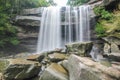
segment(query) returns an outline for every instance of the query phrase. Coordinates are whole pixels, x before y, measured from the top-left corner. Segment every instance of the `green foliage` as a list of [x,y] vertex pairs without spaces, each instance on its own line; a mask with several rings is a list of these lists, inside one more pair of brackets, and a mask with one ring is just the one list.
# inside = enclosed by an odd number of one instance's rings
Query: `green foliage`
[[0,62],[0,72],[4,72],[3,71],[5,68],[5,62],[1,61]]
[[[19,42],[16,36],[18,35],[16,35],[17,33],[17,29],[9,23],[3,23],[6,24],[2,26],[0,23],[0,47],[4,47],[9,44],[14,45],[20,44],[19,43]],[[1,21],[0,20],[0,22],[1,22]]]
[[23,9],[32,8],[42,7],[40,6],[44,7],[49,6],[49,3],[45,0],[0,0],[0,12],[3,11],[5,11],[6,13],[6,11],[10,13],[10,14],[13,13],[21,13],[19,12]]
[[102,21],[106,22],[107,20],[107,23],[112,23],[113,21],[113,14],[107,11],[107,9],[106,11],[104,7],[100,6],[97,7],[96,8],[95,6],[94,11],[97,16],[99,16],[98,22],[99,21],[96,26],[95,30],[98,36],[98,37],[102,37],[106,36],[106,30],[105,29]]
[[99,7],[94,8],[94,11],[96,15],[100,16],[101,19],[109,20],[113,18],[113,17],[112,13],[111,13],[107,11],[106,11],[104,7],[99,6]]
[[5,69],[6,69],[9,64],[10,63],[6,60],[0,60],[0,73],[3,73]]
[[48,2],[45,1],[47,0],[19,0],[19,4],[21,8],[33,8],[42,7],[40,6],[44,7],[48,6]]
[[98,23],[97,24],[95,29],[95,33],[96,32],[98,37],[101,37],[105,36],[105,29],[104,29],[102,24]]
[[91,0],[68,0],[68,3],[66,4],[73,6],[78,6],[88,2],[89,1]]
[[0,48],[3,47],[3,49],[6,45],[10,44],[13,45],[17,45],[19,42],[16,36],[17,36],[16,33],[17,35],[17,31],[16,27],[12,26],[10,23],[10,19],[11,13],[10,15],[11,11],[10,11],[12,7],[13,2],[12,4],[10,1],[11,0],[4,0],[6,1],[2,0],[0,2]]
[[17,38],[17,30],[15,26],[11,25],[10,20],[13,15],[19,14],[22,9],[31,8],[35,8],[43,6],[47,6],[50,4],[45,0],[0,0],[0,48],[5,46],[9,44],[15,45],[19,44],[19,42]]
[[53,0],[48,0],[49,5],[57,5],[56,2],[55,4]]

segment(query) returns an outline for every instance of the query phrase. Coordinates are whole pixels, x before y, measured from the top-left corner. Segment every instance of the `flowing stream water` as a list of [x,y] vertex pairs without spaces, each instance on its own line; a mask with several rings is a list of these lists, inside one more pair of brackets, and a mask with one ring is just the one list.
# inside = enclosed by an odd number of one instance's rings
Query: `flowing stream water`
[[69,7],[71,6],[62,7],[54,6],[46,7],[43,9],[41,22],[39,34],[38,39],[37,49],[37,53],[41,53],[40,52],[53,50],[57,48],[64,48],[64,45],[68,43],[77,42],[90,41],[90,13],[89,15],[90,10],[90,6],[88,5],[81,5],[83,6],[75,7]]

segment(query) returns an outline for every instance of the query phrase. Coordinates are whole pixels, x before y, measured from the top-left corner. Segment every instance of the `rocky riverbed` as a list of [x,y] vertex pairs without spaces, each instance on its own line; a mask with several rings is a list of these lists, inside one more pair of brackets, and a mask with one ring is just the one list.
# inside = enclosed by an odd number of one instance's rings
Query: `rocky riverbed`
[[85,42],[81,43],[74,43],[66,45],[66,47],[65,51],[61,50],[62,49],[57,49],[54,51],[45,52],[40,54],[32,54],[24,55],[26,54],[21,54],[21,57],[17,55],[13,58],[5,59],[5,58],[0,60],[0,80],[119,80],[120,78],[120,60],[119,62],[120,57],[119,53],[114,54],[112,53],[109,55],[105,55],[105,58],[107,58],[107,62],[106,60],[102,60],[98,62],[95,62],[92,58],[88,57],[90,55],[86,55],[91,51],[93,44],[92,42]]

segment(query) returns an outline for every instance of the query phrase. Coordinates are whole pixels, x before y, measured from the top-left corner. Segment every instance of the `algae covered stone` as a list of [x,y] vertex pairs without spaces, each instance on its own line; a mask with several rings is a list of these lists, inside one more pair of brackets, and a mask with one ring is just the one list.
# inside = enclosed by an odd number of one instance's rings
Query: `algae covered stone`
[[76,42],[74,43],[66,44],[66,49],[67,53],[76,54],[80,56],[88,56],[92,48],[93,44],[92,42]]
[[4,60],[0,60],[0,72],[3,72],[7,67],[9,63],[8,61],[3,59]]

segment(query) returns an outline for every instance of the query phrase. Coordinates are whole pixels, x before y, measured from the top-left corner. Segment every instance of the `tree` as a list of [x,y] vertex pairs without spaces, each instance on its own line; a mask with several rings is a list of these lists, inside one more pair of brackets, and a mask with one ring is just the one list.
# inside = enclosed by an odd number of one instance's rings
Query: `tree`
[[68,0],[68,5],[77,6],[81,5],[91,0]]
[[13,3],[9,0],[1,0],[0,3],[0,47],[3,47],[7,44],[11,44],[15,45],[19,43],[19,41],[17,39],[16,35],[17,31],[15,27],[10,24],[10,14],[12,9]]
[[48,0],[49,5],[57,5],[56,2],[55,4],[53,0]]
[[34,8],[44,6],[48,6],[48,2],[47,4],[46,0],[0,0],[0,47],[3,47],[9,44],[12,45],[17,45],[19,42],[17,38],[17,31],[16,27],[11,24],[10,21],[12,20],[10,20],[12,16],[19,13],[22,9],[29,8]]

